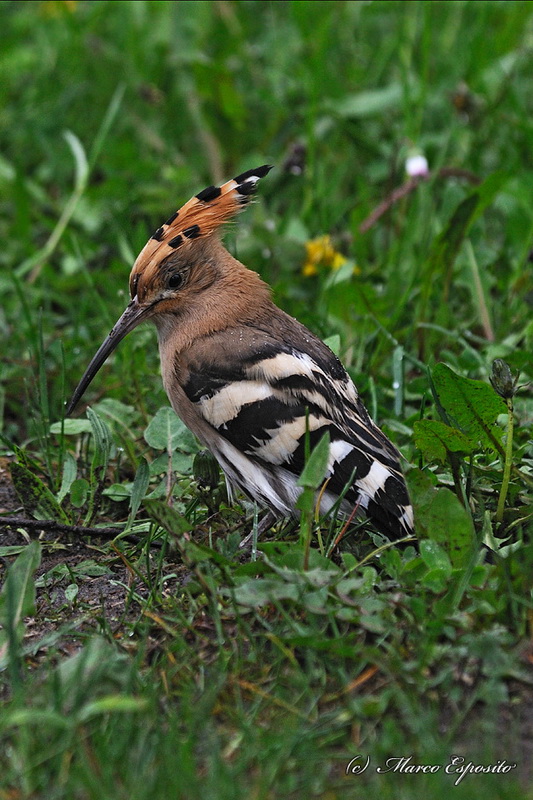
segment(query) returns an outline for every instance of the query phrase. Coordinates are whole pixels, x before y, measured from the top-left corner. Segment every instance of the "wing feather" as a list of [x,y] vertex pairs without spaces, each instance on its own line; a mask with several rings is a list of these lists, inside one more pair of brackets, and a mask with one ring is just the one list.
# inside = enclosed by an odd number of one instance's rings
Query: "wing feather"
[[297,492],[296,482],[304,466],[306,434],[312,448],[328,430],[331,442],[326,506],[344,492],[341,508],[345,514],[360,505],[383,530],[408,533],[412,525],[412,515],[396,449],[370,418],[353,383],[334,355],[321,343],[320,357],[277,340],[269,341],[262,332],[248,331],[240,336],[241,348],[237,360],[224,359],[222,368],[216,364],[216,348],[210,347],[211,356],[191,360],[185,392],[203,418],[219,436],[218,455],[225,470],[230,472],[233,464],[233,479],[248,493],[274,507],[273,494],[278,496],[277,510],[292,506]]

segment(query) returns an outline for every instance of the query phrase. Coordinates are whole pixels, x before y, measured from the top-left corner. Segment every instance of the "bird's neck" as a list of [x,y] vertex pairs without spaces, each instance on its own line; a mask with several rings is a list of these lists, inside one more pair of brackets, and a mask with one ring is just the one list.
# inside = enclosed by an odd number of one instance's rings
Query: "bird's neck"
[[233,257],[220,244],[220,251],[213,254],[213,263],[217,263],[215,279],[200,294],[191,296],[186,306],[180,308],[179,313],[166,312],[156,315],[152,318],[157,327],[162,368],[165,373],[165,365],[173,363],[189,348],[192,343],[218,332],[254,322],[269,316],[275,309],[271,296],[270,287],[262,281],[258,274],[248,269]]

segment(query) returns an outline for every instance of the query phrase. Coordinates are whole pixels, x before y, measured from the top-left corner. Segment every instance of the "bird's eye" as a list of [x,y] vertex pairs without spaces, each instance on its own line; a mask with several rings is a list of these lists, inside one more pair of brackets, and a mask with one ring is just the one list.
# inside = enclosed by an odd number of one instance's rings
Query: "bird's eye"
[[168,281],[168,287],[172,289],[176,289],[180,287],[183,282],[183,278],[181,273],[174,273],[169,276]]

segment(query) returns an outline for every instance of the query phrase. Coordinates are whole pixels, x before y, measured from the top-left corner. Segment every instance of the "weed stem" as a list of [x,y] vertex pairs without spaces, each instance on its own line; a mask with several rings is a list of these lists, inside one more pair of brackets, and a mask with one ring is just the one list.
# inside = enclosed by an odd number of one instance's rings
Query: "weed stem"
[[496,514],[496,520],[499,524],[503,521],[503,517],[505,502],[508,490],[512,465],[512,452],[514,425],[514,413],[512,396],[506,399],[508,411],[508,421],[506,445],[505,449],[503,477],[498,502]]

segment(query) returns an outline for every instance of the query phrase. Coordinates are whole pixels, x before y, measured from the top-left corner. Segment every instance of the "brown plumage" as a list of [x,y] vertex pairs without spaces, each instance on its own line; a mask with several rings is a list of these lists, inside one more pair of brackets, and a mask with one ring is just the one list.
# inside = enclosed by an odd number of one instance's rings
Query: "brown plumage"
[[230,255],[218,239],[218,228],[246,205],[255,190],[258,179],[271,169],[266,166],[248,171],[219,187],[209,187],[191,200],[157,230],[137,258],[130,275],[131,302],[91,362],[69,405],[69,414],[100,367],[119,341],[143,320],[152,319],[157,328],[164,386],[174,410],[216,457],[231,482],[277,515],[296,514],[295,505],[300,492],[296,481],[304,465],[306,428],[312,447],[327,431],[330,435],[329,479],[321,500],[322,512],[334,508],[347,515],[355,508],[366,512],[380,530],[395,537],[412,532],[412,513],[396,449],[371,420],[342,364],[321,340],[273,304],[269,287],[254,273]]

